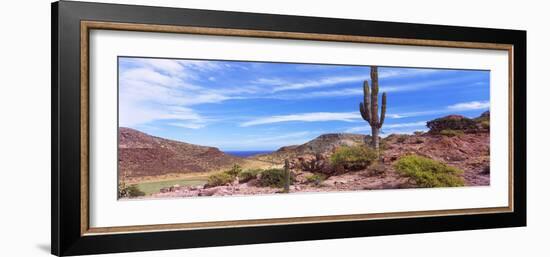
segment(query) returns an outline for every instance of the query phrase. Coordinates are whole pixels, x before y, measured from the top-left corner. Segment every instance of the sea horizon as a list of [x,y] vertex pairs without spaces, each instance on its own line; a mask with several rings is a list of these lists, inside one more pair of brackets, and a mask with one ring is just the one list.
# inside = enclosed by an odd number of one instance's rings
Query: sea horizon
[[274,152],[276,150],[233,150],[235,151],[229,150],[224,150],[223,152],[227,154],[239,157],[248,157],[260,154],[265,154]]

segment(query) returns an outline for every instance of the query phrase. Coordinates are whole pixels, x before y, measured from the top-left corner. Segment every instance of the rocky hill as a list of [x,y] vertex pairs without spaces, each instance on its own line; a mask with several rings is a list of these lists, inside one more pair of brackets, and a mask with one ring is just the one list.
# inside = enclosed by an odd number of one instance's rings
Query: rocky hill
[[251,158],[263,161],[278,163],[283,163],[285,159],[293,159],[306,156],[315,156],[316,154],[320,154],[326,156],[334,152],[338,147],[345,146],[352,146],[364,143],[365,137],[371,137],[365,135],[345,133],[333,133],[329,134],[324,134],[312,140],[301,145],[295,145],[282,147],[273,153],[258,155]]
[[120,174],[130,178],[134,177],[153,176],[175,173],[203,172],[224,169],[234,164],[238,164],[244,161],[241,158],[225,154],[215,147],[210,147],[191,144],[155,137],[133,129],[121,127],[119,130],[119,150],[118,161]]

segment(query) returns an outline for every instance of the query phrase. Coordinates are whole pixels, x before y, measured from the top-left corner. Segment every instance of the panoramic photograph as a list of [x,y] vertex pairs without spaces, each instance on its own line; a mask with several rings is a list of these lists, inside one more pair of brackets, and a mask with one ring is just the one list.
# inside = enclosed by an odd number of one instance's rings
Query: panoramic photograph
[[234,196],[397,189],[421,190],[432,188],[490,186],[490,72],[486,70],[469,70],[330,64],[319,64],[130,57],[118,57],[118,200]]

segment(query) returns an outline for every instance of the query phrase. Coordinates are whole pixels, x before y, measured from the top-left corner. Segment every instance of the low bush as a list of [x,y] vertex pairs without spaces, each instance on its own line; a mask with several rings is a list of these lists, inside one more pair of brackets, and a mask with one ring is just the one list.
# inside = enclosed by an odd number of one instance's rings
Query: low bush
[[235,177],[229,174],[227,173],[229,172],[224,172],[222,173],[214,174],[209,176],[208,179],[206,186],[208,187],[212,187],[226,185],[232,183]]
[[238,176],[238,174],[242,172],[242,169],[238,164],[234,164],[232,168],[229,170],[225,171],[225,173],[233,177],[234,178]]
[[490,121],[486,120],[482,121],[481,120],[480,124],[483,129],[485,129],[489,130],[490,128]]
[[377,155],[376,151],[367,147],[363,146],[355,146],[347,147],[349,146],[339,147],[330,157],[331,164],[335,167],[342,167],[346,170],[360,170],[365,168],[375,161],[377,159]]
[[[285,173],[284,169],[269,169],[261,171],[261,174],[259,182],[260,186],[264,186],[265,187],[269,186],[272,187],[284,187],[285,183]],[[291,172],[290,174],[290,182],[291,184],[295,181],[295,177]]]
[[459,130],[458,130],[444,129],[446,130],[442,130],[438,133],[444,136],[447,136],[452,137],[457,136],[464,135],[464,132]]
[[136,184],[128,185],[123,182],[119,184],[118,195],[119,193],[119,198],[130,198],[143,196],[147,195],[142,191],[140,190]]
[[306,180],[307,182],[315,185],[315,186],[319,186],[326,178],[326,177],[324,174],[316,173],[314,174],[313,174],[306,176]]
[[424,157],[416,155],[408,155],[400,158],[394,165],[395,169],[402,174],[411,178],[421,187],[453,187],[464,186],[464,180],[459,175],[463,173],[463,171],[454,167],[449,166],[443,163]]
[[258,174],[259,174],[263,171],[260,169],[253,169],[249,170],[245,170],[239,173],[238,175],[239,183],[245,183],[251,180],[256,178]]

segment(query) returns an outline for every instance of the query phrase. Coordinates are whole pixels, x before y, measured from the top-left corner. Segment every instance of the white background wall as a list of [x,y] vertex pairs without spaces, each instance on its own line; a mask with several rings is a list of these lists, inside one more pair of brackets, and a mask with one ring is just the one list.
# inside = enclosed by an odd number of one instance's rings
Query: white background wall
[[[105,0],[108,2],[150,4],[193,8],[378,20],[517,29],[528,30],[528,228],[521,228],[439,233],[284,243],[121,254],[117,256],[292,256],[298,255],[305,256],[447,256],[549,256],[548,242],[550,225],[550,185],[550,171],[548,167],[548,154],[549,134],[546,129],[550,123],[548,113],[550,92],[547,63],[550,56],[550,34],[547,25],[550,21],[545,1],[448,1],[394,0],[372,1],[362,0],[312,1],[282,0],[272,1],[236,0],[227,1],[201,0],[180,1],[172,0],[157,1],[149,0]],[[0,256],[45,256],[49,254],[50,214],[50,0],[27,1],[5,1],[0,12],[1,37],[0,42],[0,200]]]

